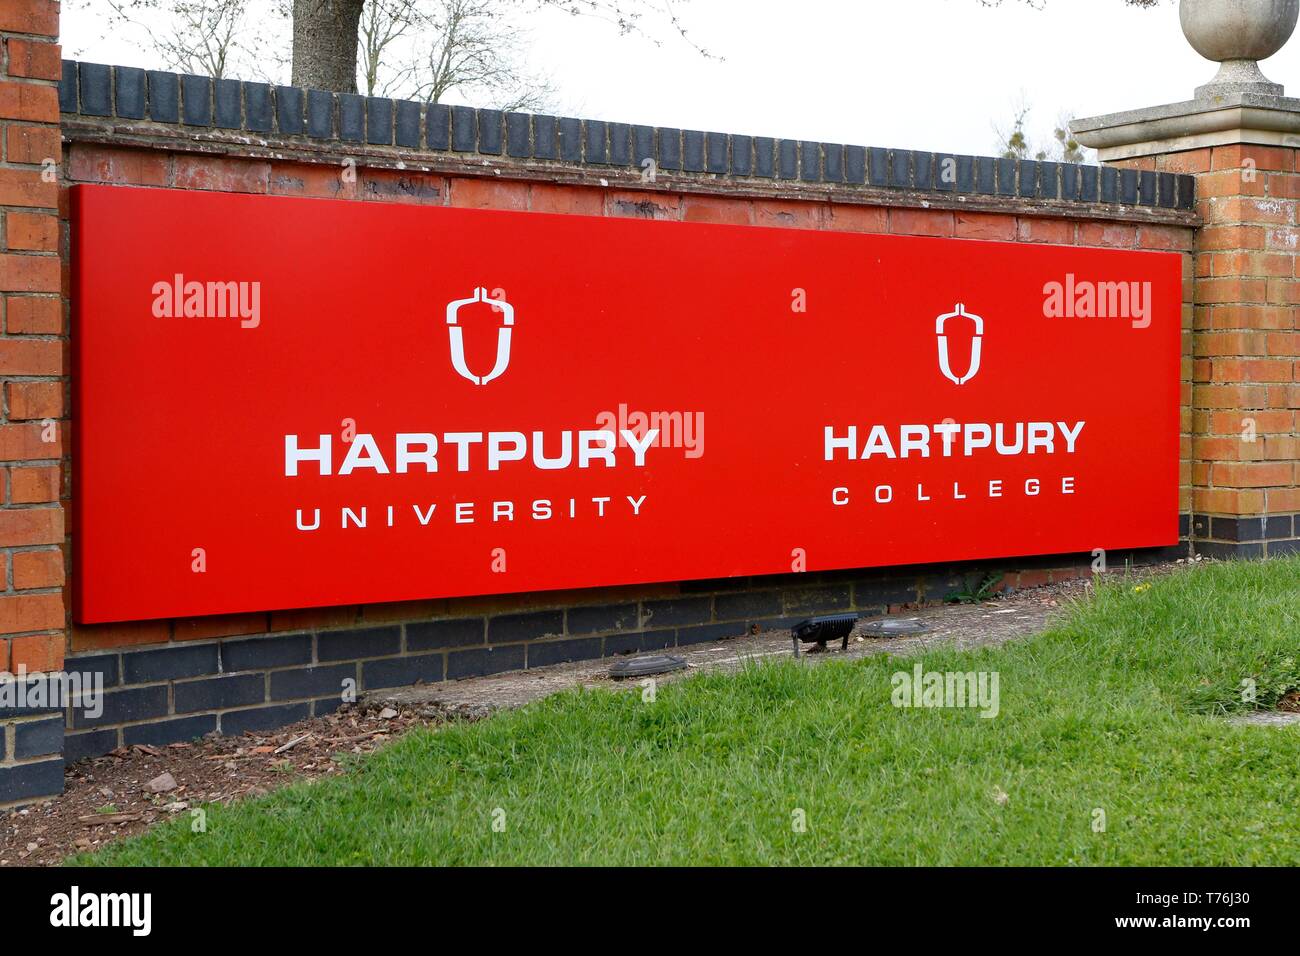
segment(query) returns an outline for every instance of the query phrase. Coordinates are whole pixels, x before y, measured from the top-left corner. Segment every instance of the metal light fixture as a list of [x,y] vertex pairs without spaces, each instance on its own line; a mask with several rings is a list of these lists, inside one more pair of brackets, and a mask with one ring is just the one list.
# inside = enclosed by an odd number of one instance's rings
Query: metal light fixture
[[858,620],[858,614],[843,614],[813,618],[799,623],[792,628],[794,657],[800,657],[800,643],[816,643],[820,651],[826,650],[826,643],[831,640],[842,639],[842,652],[847,650],[849,636]]

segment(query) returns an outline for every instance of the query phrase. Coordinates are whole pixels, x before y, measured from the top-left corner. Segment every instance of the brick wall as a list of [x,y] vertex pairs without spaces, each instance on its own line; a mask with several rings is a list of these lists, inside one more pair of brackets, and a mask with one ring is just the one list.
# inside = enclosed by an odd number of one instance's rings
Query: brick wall
[[[65,161],[59,166],[61,193],[78,182],[499,209],[1133,249],[1191,251],[1197,218],[1192,176],[827,144],[420,104],[64,61],[58,90]],[[1011,588],[1090,574],[1091,555],[1066,555],[989,565],[958,565],[797,575],[262,613],[67,628],[68,673],[100,676],[108,688],[101,716],[69,711],[65,754],[72,760],[133,743],[163,744],[215,731],[230,733],[276,726],[337,707],[344,687],[368,690],[722,639],[828,612],[882,613],[972,590],[994,572]],[[1188,534],[1192,507],[1192,258],[1185,254],[1185,402],[1181,509]],[[62,352],[65,325],[60,307],[25,334]],[[58,448],[49,459],[45,511],[57,513],[56,492],[67,505],[70,493],[58,482]],[[63,563],[29,556],[22,581],[45,581]],[[24,409],[51,416],[63,410],[46,391],[23,397]],[[1188,552],[1109,554],[1111,568]],[[59,307],[57,285],[46,300]],[[63,630],[52,630],[60,653]]]
[[[0,314],[4,319],[0,343],[0,465],[3,469],[3,501],[0,507],[0,671],[58,672],[65,653],[64,554],[64,513],[60,503],[65,433],[65,311],[59,211],[60,121],[57,84],[61,74],[57,3],[46,0],[6,0],[0,7],[0,176]],[[62,782],[62,723],[53,708],[8,706],[0,701],[0,803],[46,792]]]

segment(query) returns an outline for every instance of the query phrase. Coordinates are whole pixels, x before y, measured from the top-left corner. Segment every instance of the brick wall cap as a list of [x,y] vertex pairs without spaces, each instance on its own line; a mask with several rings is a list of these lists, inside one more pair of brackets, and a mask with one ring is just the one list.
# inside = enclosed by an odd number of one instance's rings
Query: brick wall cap
[[[1101,190],[1095,177],[1078,175],[1079,166],[899,149],[887,149],[568,118],[397,100],[402,121],[426,129],[423,138],[407,127],[402,139],[424,143],[423,148],[393,144],[393,99],[279,87],[281,95],[292,91],[297,101],[330,99],[333,113],[347,120],[314,130],[297,119],[287,131],[278,114],[271,130],[249,128],[247,115],[240,128],[223,130],[211,125],[186,125],[184,115],[163,122],[88,112],[79,95],[78,78],[84,64],[65,60],[60,90],[64,137],[70,140],[332,163],[340,152],[382,167],[488,175],[503,172],[582,184],[644,186],[642,161],[652,158],[658,163],[656,182],[672,188],[716,192],[722,183],[730,193],[824,200],[985,209],[1018,214],[1126,218],[1195,226],[1195,178],[1187,174],[1155,177],[1131,195]],[[239,81],[246,88],[264,84]]]

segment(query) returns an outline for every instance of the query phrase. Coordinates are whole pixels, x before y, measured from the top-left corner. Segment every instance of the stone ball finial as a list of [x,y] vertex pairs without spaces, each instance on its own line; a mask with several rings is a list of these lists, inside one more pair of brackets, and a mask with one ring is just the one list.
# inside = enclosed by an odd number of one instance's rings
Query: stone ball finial
[[1197,100],[1229,93],[1258,93],[1281,96],[1284,91],[1283,86],[1267,80],[1256,62],[1278,52],[1289,40],[1300,16],[1300,0],[1180,0],[1180,20],[1183,32],[1192,47],[1204,57],[1222,63],[1219,72],[1210,83],[1195,90]]

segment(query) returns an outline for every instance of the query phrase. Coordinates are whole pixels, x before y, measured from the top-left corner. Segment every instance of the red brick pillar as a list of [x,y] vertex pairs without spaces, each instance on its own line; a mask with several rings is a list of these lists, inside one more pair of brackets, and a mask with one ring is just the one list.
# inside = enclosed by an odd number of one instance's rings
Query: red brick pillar
[[[64,525],[60,496],[65,425],[65,347],[64,266],[58,216],[58,176],[61,157],[57,84],[60,77],[59,4],[53,0],[5,0],[0,5],[0,213],[0,312],[4,327],[0,339],[0,464],[3,468],[3,500],[0,504],[0,582],[0,670],[14,674],[61,671],[66,639]],[[0,806],[62,791],[63,709],[31,693],[32,683],[4,677],[7,687],[0,687]]]
[[1111,162],[1120,167],[1195,175],[1196,207],[1204,225],[1197,232],[1193,257],[1192,376],[1191,407],[1192,516],[1191,535],[1198,554],[1220,558],[1277,556],[1300,551],[1297,415],[1300,347],[1295,318],[1300,296],[1300,232],[1297,228],[1297,201],[1300,197],[1295,148],[1236,143],[1181,150]]
[[1300,551],[1297,413],[1300,403],[1300,334],[1297,330],[1296,306],[1300,301],[1300,232],[1297,228],[1297,200],[1300,195],[1296,148],[1234,143],[1166,157],[1197,165],[1198,209],[1205,223],[1196,240],[1193,389],[1195,512],[1193,531],[1200,551],[1220,556],[1258,557]]
[[1228,90],[1208,93],[1188,102],[1077,121],[1072,128],[1083,143],[1098,148],[1102,162],[1143,170],[1143,176],[1182,172],[1196,177],[1196,209],[1202,221],[1193,249],[1193,307],[1190,330],[1192,388],[1184,418],[1190,417],[1192,502],[1191,539],[1198,554],[1219,558],[1257,558],[1300,553],[1300,335],[1296,321],[1300,287],[1300,150],[1287,144],[1290,129],[1300,128],[1300,112],[1294,99]]

